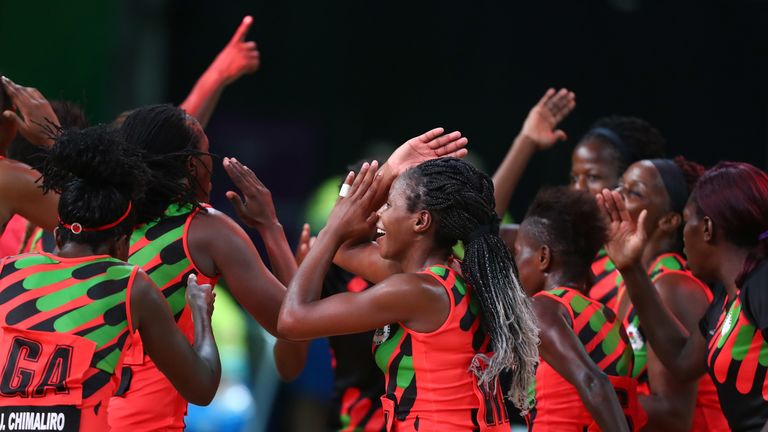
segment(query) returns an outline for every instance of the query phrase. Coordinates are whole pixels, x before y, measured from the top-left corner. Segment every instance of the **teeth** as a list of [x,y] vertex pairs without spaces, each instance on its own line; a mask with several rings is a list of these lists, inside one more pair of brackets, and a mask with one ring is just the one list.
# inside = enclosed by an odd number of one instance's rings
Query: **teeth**
[[377,228],[377,234],[379,234],[384,235],[385,233],[385,231],[379,228]]

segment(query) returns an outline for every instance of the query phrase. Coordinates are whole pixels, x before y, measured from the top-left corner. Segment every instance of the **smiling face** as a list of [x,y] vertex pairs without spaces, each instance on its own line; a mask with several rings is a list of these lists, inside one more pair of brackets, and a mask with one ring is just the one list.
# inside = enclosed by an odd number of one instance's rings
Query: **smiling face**
[[648,213],[645,220],[645,232],[650,236],[657,228],[661,219],[670,212],[668,194],[658,171],[650,161],[640,161],[630,165],[619,181],[619,191],[622,195],[632,220],[637,221],[640,213],[645,209]]
[[615,151],[608,145],[596,139],[589,139],[582,141],[573,151],[570,178],[570,187],[576,190],[587,191],[594,196],[601,192],[603,188],[613,189],[617,183],[619,175],[618,169],[618,162]]
[[409,212],[407,199],[410,185],[401,175],[395,181],[390,189],[387,201],[378,211],[379,219],[377,223],[377,236],[376,241],[380,247],[380,254],[382,258],[396,261],[403,256],[415,238],[416,234],[413,228],[418,217],[418,212]]
[[542,246],[538,240],[531,235],[530,227],[526,225],[524,221],[520,228],[515,241],[514,250],[514,257],[518,269],[520,281],[527,295],[532,296],[544,288],[545,280],[545,276],[541,266],[541,252]]

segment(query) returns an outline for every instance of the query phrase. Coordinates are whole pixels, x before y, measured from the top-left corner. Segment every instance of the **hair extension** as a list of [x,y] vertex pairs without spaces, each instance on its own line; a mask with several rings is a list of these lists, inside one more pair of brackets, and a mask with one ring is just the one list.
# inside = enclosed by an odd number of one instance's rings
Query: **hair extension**
[[190,171],[188,164],[190,158],[208,154],[199,150],[201,139],[199,133],[189,124],[193,120],[180,108],[166,104],[141,107],[129,113],[119,128],[127,143],[142,151],[144,161],[151,173],[151,180],[143,198],[137,205],[137,224],[146,223],[161,217],[171,203],[200,205],[195,197],[197,181]]
[[485,331],[489,334],[494,353],[491,358],[477,353],[470,368],[478,377],[481,385],[492,385],[502,371],[509,371],[511,378],[510,398],[524,413],[530,408],[527,394],[532,383],[538,361],[538,327],[531,305],[518,280],[516,266],[510,253],[498,234],[498,218],[495,212],[493,184],[490,178],[467,162],[454,158],[441,158],[425,162],[407,171],[403,177],[411,187],[411,194],[407,199],[409,211],[428,210],[436,223],[435,240],[438,246],[449,248],[459,240],[464,241],[465,255],[461,266],[465,277],[473,288],[482,308],[482,323]]

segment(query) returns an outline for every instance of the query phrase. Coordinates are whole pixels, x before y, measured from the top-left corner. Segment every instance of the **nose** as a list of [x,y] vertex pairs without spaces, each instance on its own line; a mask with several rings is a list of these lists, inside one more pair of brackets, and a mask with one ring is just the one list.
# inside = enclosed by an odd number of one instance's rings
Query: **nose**
[[571,188],[578,191],[586,191],[588,190],[586,178],[585,176],[577,176],[579,177],[575,177],[571,184]]
[[376,212],[377,216],[382,216],[380,215],[384,212],[386,205],[387,204],[383,204]]

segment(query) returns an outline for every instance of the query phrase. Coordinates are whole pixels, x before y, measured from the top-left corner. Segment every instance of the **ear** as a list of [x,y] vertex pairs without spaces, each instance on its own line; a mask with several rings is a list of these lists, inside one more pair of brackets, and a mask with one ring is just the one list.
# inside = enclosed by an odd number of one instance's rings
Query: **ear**
[[423,233],[427,231],[431,227],[432,221],[431,213],[429,211],[423,210],[416,213],[416,216],[414,222],[414,232],[419,233]]
[[194,175],[196,175],[196,172],[197,168],[194,159],[196,158],[193,156],[189,156],[187,160],[187,162],[188,170]]
[[53,233],[55,241],[56,247],[56,248],[60,250],[63,246],[63,242],[60,237],[61,232],[61,228],[59,226],[55,227]]
[[702,221],[703,237],[706,242],[712,242],[714,237],[714,226],[712,220],[708,216],[704,216]]
[[550,266],[552,258],[551,253],[551,249],[546,245],[542,245],[539,249],[538,265],[540,272],[546,272]]
[[669,212],[660,219],[658,224],[660,229],[665,232],[670,233],[674,232],[678,230],[682,223],[682,217],[680,213],[674,212]]

